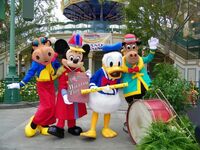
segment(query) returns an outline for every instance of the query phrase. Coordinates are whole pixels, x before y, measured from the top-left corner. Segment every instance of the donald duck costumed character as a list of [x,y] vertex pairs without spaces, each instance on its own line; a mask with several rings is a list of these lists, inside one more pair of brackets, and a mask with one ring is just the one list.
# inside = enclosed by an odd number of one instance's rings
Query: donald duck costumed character
[[90,89],[96,89],[99,87],[105,86],[107,87],[102,89],[104,90],[97,92],[91,93],[90,92],[88,105],[93,111],[91,123],[91,129],[86,132],[81,133],[81,136],[83,136],[91,138],[96,138],[96,126],[98,118],[99,113],[103,113],[104,115],[104,126],[102,130],[102,135],[107,138],[109,138],[117,136],[117,133],[110,128],[109,129],[109,125],[111,114],[109,113],[116,111],[120,105],[121,103],[121,99],[119,95],[118,89],[111,89],[110,86],[120,83],[120,79],[122,74],[122,56],[120,52],[120,51],[122,47],[122,43],[117,43],[113,45],[107,45],[103,46],[103,50],[105,53],[102,60],[102,68],[95,72],[95,74],[91,77],[90,82]]

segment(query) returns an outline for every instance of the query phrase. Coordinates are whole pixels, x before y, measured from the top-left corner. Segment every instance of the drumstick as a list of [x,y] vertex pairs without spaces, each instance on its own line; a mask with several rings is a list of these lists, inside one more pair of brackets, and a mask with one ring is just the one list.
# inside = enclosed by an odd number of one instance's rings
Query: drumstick
[[[81,94],[88,94],[94,92],[101,91],[105,88],[107,88],[107,86],[103,86],[101,87],[90,89],[85,89],[81,90]],[[128,86],[128,85],[127,81],[126,83],[117,84],[111,85],[109,85],[110,90],[111,89],[114,89],[126,87]]]

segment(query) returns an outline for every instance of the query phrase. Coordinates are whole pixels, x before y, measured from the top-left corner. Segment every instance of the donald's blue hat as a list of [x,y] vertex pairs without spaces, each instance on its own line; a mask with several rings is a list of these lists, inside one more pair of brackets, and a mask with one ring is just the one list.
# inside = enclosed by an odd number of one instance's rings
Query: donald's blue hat
[[122,48],[122,43],[120,42],[117,43],[109,45],[104,45],[102,48],[103,52],[107,53],[116,51],[120,52]]

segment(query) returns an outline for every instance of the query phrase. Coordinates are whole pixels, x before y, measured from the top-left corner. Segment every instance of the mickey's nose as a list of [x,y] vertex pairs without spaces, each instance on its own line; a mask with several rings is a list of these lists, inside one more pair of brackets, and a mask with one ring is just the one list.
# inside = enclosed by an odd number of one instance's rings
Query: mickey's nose
[[78,59],[74,59],[73,62],[75,64],[77,64],[79,60]]

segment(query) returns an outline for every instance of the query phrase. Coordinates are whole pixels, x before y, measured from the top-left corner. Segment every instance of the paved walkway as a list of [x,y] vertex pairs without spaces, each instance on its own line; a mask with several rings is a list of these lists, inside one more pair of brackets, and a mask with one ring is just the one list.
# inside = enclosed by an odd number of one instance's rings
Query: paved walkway
[[[70,150],[100,150],[134,150],[135,147],[132,142],[128,134],[125,133],[122,129],[126,116],[126,112],[127,106],[124,101],[121,108],[116,112],[112,114],[111,118],[111,122],[110,124],[111,128],[118,132],[118,136],[114,138],[110,139],[103,138],[101,134],[101,130],[103,126],[103,115],[99,115],[99,120],[97,126],[97,139],[93,140],[82,137],[77,137],[70,135],[66,131],[65,138],[61,139],[51,136],[46,136],[38,135],[34,137],[30,138],[26,138],[24,134],[24,127],[28,121],[30,117],[34,114],[37,108],[35,107],[15,109],[0,109],[0,150]],[[91,111],[92,110],[88,110],[88,115],[78,120],[77,124],[81,126],[85,132],[90,127]]]

